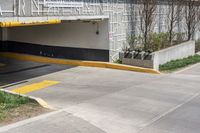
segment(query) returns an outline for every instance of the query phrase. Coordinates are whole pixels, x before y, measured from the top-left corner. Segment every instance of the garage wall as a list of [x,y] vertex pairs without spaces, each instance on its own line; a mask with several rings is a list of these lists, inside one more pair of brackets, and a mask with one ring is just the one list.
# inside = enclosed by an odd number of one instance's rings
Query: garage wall
[[0,51],[4,50],[3,49],[2,34],[2,28],[0,28]]
[[0,28],[0,41],[2,41],[2,36],[3,38],[2,32],[2,28]]
[[25,27],[21,27],[9,28],[8,33],[8,40],[11,41],[25,42],[30,43],[47,45],[52,46],[59,46],[70,47],[83,48],[98,49],[102,49],[109,50],[108,29],[108,24],[106,21],[98,22],[99,24],[99,35],[96,34],[97,28],[97,24],[93,24],[92,22],[80,22],[76,21],[78,22],[64,22],[63,24],[53,25],[35,26]]
[[[75,59],[92,60],[105,61],[109,61],[109,43],[108,20],[97,22],[83,22],[79,21],[67,22],[63,22],[62,24],[54,25],[33,26],[27,27],[22,27],[8,28],[8,50],[10,51],[23,53],[29,51],[29,54],[34,54],[46,56],[64,58]],[[99,30],[99,34],[95,33]]]

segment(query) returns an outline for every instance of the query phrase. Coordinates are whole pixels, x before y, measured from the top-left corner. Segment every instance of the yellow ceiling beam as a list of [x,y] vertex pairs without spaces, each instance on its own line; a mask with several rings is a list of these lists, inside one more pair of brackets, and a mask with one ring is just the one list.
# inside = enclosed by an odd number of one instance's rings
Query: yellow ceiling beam
[[43,25],[56,24],[60,24],[61,22],[61,20],[48,20],[44,21],[31,21],[17,22],[12,21],[14,22],[0,22],[0,27],[13,27],[28,26]]

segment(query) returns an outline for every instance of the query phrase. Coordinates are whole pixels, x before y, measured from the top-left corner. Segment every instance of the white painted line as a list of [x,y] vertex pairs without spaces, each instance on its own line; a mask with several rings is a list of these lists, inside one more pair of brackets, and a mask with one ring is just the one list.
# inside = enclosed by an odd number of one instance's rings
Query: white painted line
[[166,112],[162,113],[164,114],[159,115],[146,123],[142,124],[139,130],[141,131],[142,130],[146,127],[150,125],[151,125],[157,121],[161,119],[172,112],[173,112],[182,106],[188,103],[200,95],[200,93],[197,93],[195,94],[191,97],[184,101],[183,103],[179,104],[176,106],[170,109]]

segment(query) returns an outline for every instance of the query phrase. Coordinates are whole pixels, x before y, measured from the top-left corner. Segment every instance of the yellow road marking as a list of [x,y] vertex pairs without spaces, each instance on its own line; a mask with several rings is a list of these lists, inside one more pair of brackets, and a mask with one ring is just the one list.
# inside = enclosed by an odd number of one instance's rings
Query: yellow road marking
[[41,82],[28,85],[22,87],[12,90],[14,92],[22,94],[25,94],[35,91],[46,88],[50,86],[51,86],[55,85],[59,83],[58,81],[53,81],[45,80]]

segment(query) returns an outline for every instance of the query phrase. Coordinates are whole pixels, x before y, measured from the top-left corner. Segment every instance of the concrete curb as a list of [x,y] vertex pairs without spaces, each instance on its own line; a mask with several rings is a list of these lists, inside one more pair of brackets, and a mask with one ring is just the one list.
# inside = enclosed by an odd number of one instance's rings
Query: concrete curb
[[0,89],[0,91],[14,95],[25,97],[26,97],[34,101],[40,105],[41,106],[48,109],[54,109],[46,103],[43,99],[31,96],[29,96],[17,93],[7,90],[3,89]]
[[8,58],[12,58],[20,60],[32,61],[44,63],[59,64],[65,65],[80,66],[93,67],[106,68],[122,70],[131,71],[146,73],[155,74],[162,74],[158,71],[153,69],[139,67],[126,65],[111,63],[107,62],[93,61],[88,61],[76,60],[60,59],[45,57],[38,56],[32,55],[22,54],[7,52],[0,52],[0,56]]

